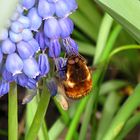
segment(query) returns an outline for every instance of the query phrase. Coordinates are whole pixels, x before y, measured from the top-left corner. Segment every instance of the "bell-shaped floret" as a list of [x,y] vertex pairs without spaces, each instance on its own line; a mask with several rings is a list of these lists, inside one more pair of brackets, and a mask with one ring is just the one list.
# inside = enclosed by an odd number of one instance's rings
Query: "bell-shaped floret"
[[17,46],[17,50],[19,54],[22,59],[26,59],[33,56],[34,54],[34,50],[31,45],[27,42],[23,41],[22,41],[18,43]]
[[38,76],[40,72],[39,69],[38,63],[36,62],[35,58],[31,57],[33,58],[26,59],[22,62],[24,63],[23,72],[30,78],[36,78],[36,76]]
[[11,31],[9,31],[9,36],[12,41],[16,43],[21,41],[22,39],[22,34],[20,33],[15,33]]
[[10,54],[15,52],[16,48],[15,42],[14,44],[10,39],[7,39],[3,41],[1,45],[1,49],[4,54]]
[[46,36],[47,37],[53,39],[59,38],[60,36],[61,31],[60,26],[57,19],[55,18],[50,18],[46,20],[45,19],[44,28],[44,32]]
[[59,56],[61,52],[61,47],[59,41],[60,40],[54,39],[56,40],[52,40],[50,41],[49,52],[49,57],[55,58],[59,57]]
[[40,16],[44,19],[48,19],[48,18],[52,17],[55,12],[55,8],[53,3],[50,3],[45,0],[39,0],[38,7],[38,12]]
[[20,57],[19,57],[17,53],[14,53],[7,56],[5,67],[6,65],[6,70],[10,72],[14,75],[20,73],[21,73],[21,72],[23,68],[23,62]]
[[63,18],[59,20],[59,22],[61,29],[61,38],[65,38],[70,36],[70,34],[72,34],[74,26],[72,21],[68,18]]
[[31,28],[30,26],[31,30],[36,31],[38,30],[42,23],[42,18],[39,16],[36,8],[33,8],[29,10],[28,16],[31,22]]

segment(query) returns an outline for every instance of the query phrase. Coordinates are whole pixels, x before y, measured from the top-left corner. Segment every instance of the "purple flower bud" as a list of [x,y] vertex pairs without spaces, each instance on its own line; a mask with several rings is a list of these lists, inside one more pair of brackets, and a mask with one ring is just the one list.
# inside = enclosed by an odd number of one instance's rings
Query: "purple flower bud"
[[18,34],[11,31],[9,31],[9,36],[12,41],[16,43],[21,41],[22,40],[22,36],[21,33],[18,33]]
[[66,77],[66,72],[65,74],[66,68],[67,59],[65,57],[65,59],[61,57],[57,58],[55,60],[55,65],[57,70],[56,75],[58,77],[62,79],[65,79]]
[[23,87],[25,87],[26,86],[28,81],[28,77],[23,73],[15,75],[15,79],[16,83]]
[[65,39],[63,39],[63,41],[64,49],[68,55],[74,54],[78,54],[78,46],[76,42],[72,39],[69,37]]
[[50,67],[49,66],[48,56],[45,54],[40,54],[38,59],[38,63],[40,72],[41,77],[42,76],[46,75],[49,71]]
[[13,31],[15,33],[21,33],[23,30],[24,29],[23,24],[17,21],[13,22],[12,21],[11,27],[11,31]]
[[28,42],[31,47],[32,45],[32,49],[35,51],[33,52],[38,52],[40,49],[40,47],[37,41],[33,38],[34,39],[32,39],[29,41]]
[[35,4],[35,0],[22,0],[22,4],[24,8],[28,9],[32,8]]
[[[3,58],[3,54],[1,50],[1,45],[0,48],[0,63],[1,63]],[[1,66],[0,65],[0,67],[1,67]]]
[[67,61],[66,57],[65,59],[61,57],[59,57],[55,59],[55,64],[57,71],[62,70],[64,68],[65,68]]
[[16,48],[15,43],[14,43],[9,39],[7,39],[3,41],[1,45],[1,49],[4,54],[10,54],[15,52]]
[[51,96],[55,96],[57,94],[58,88],[56,81],[53,77],[51,80],[47,82],[47,87],[51,95]]
[[31,23],[30,24],[30,19],[26,16],[21,15],[18,20],[21,24],[22,22],[23,27],[25,28],[29,28]]
[[50,44],[50,39],[46,37],[45,38],[45,47],[48,48],[49,48]]
[[8,38],[8,30],[6,29],[1,29],[0,34],[0,41],[4,40]]
[[44,50],[45,48],[45,37],[44,32],[37,32],[35,38],[38,42],[41,49]]
[[55,58],[59,57],[59,56],[61,52],[61,47],[59,41],[60,40],[55,39],[57,40],[52,40],[50,41],[49,52],[49,57]]
[[30,89],[36,89],[37,81],[35,79],[29,78],[28,79],[28,83],[27,81],[26,87]]
[[40,16],[44,19],[46,19],[53,16],[54,12],[55,12],[55,8],[53,3],[50,3],[45,0],[39,0],[38,7],[38,12]]
[[61,36],[62,38],[66,38],[66,37],[70,36],[71,32],[72,33],[74,26],[72,21],[68,18],[63,18],[59,20],[59,22],[61,29]]
[[1,80],[0,83],[0,97],[8,93],[9,92],[9,88],[10,88],[9,82],[7,82],[3,80]]
[[44,32],[47,37],[50,38],[51,38],[55,39],[60,37],[61,30],[57,20],[56,18],[52,18],[45,20],[44,28]]
[[6,70],[10,72],[14,75],[20,73],[21,73],[21,72],[23,68],[23,63],[20,57],[15,53],[8,55],[6,61]]
[[64,17],[66,17],[70,14],[71,10],[66,2],[66,0],[58,0],[55,4],[56,15],[61,18]]
[[24,29],[21,34],[22,34],[22,39],[25,41],[29,41],[33,38],[33,34],[30,29]]
[[33,8],[29,10],[28,16],[31,21],[31,30],[36,31],[38,30],[41,25],[42,21],[42,18],[39,16],[36,8]]
[[17,50],[19,54],[22,59],[26,59],[33,56],[34,54],[34,50],[31,45],[30,45],[26,42],[24,41],[22,41],[18,43],[17,46]]
[[29,77],[32,78],[36,78],[36,76],[38,76],[40,72],[39,69],[38,65],[35,59],[36,58],[28,58],[30,59],[26,59],[22,62],[24,62],[23,72]]
[[2,73],[2,76],[3,80],[8,81],[6,82],[10,82],[14,81],[14,77],[13,77],[12,73],[8,72],[5,68]]

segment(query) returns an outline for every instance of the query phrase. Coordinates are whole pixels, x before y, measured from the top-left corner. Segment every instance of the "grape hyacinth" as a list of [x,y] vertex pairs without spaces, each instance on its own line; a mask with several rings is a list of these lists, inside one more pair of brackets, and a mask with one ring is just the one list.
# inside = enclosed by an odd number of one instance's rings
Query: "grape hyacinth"
[[[66,62],[65,58],[60,57],[61,51],[65,51],[66,54],[69,55],[72,53],[78,54],[78,46],[74,40],[69,36],[73,33],[74,25],[72,21],[68,16],[77,9],[77,5],[75,0],[23,0],[19,2],[13,15],[10,19],[9,27],[3,29],[0,33],[0,70],[1,74],[0,87],[0,96],[1,96],[9,92],[9,86],[10,82],[15,82],[19,85],[31,89],[36,89],[39,81],[42,77],[46,77],[50,71],[50,65],[49,60],[53,60],[55,66],[58,71],[65,66]],[[54,96],[57,91],[57,87],[54,81],[51,79],[47,86],[50,91]],[[59,72],[62,77],[64,72]]]

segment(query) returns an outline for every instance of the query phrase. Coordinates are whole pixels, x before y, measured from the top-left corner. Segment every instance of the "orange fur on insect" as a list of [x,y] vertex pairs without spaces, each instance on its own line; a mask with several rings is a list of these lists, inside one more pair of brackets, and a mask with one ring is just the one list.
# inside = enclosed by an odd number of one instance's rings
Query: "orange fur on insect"
[[73,56],[69,56],[67,61],[66,70],[66,79],[62,81],[64,87],[65,95],[69,98],[74,99],[78,99],[88,94],[90,91],[92,87],[92,83],[91,72],[86,63],[86,60],[80,55],[71,55]]

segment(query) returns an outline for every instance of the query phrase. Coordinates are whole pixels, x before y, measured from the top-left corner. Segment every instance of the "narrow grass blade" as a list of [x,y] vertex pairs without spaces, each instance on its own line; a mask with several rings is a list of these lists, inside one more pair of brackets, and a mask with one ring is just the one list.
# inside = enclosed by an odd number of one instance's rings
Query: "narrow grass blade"
[[105,48],[105,47],[108,37],[113,21],[113,19],[107,14],[105,14],[104,18],[103,18],[99,32],[97,44],[95,53],[94,64],[97,64],[99,59],[100,59],[101,56]]

